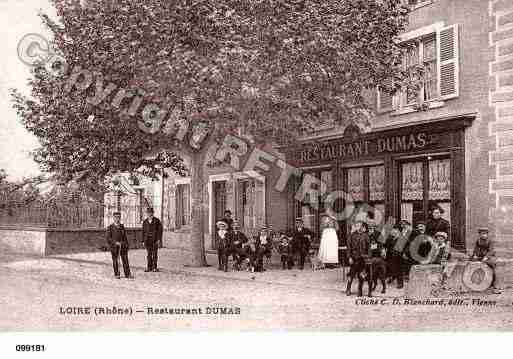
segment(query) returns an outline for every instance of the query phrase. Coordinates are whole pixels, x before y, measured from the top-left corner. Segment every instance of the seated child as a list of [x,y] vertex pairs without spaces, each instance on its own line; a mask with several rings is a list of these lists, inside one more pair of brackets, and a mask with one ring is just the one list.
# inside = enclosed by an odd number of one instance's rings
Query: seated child
[[294,265],[294,252],[292,244],[292,237],[285,235],[287,234],[282,234],[279,240],[278,250],[281,256],[282,269],[291,269]]
[[495,268],[496,264],[495,253],[493,242],[489,239],[488,234],[489,232],[487,227],[483,227],[478,229],[478,234],[479,236],[475,244],[471,260],[476,261],[480,261],[487,264],[494,272],[493,277],[492,284],[492,288],[495,288]]

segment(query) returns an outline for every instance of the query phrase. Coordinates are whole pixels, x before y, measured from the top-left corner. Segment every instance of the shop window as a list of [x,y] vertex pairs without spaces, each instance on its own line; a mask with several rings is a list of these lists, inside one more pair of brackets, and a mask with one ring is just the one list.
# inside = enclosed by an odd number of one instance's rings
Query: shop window
[[400,217],[414,224],[419,221],[428,219],[429,210],[437,203],[443,210],[442,217],[449,221],[451,220],[450,206],[451,200],[450,189],[451,183],[450,172],[451,168],[450,159],[424,159],[412,162],[402,163],[400,172],[401,182],[401,196]]
[[[403,37],[404,54],[403,63],[404,69],[412,70],[419,66],[423,68],[423,76],[420,80],[420,89],[404,88],[391,95],[386,91],[378,90],[377,101],[378,112],[396,111],[400,113],[439,107],[443,105],[443,101],[459,96],[459,65],[458,24],[446,27],[440,26],[428,26],[426,30],[413,32],[415,37],[410,39],[407,33]],[[392,87],[393,83],[389,81],[385,83],[385,87]]]
[[345,228],[343,237],[353,231],[353,225],[355,220],[360,219],[365,221],[372,219],[379,223],[383,220],[384,216],[385,206],[384,202],[385,198],[385,189],[384,166],[381,165],[377,166],[370,166],[354,168],[348,168],[343,170],[346,185],[345,186],[347,192],[353,200],[354,210],[349,221],[340,221],[341,228]]
[[182,227],[190,224],[190,184],[178,184],[176,187],[176,228],[178,229]]

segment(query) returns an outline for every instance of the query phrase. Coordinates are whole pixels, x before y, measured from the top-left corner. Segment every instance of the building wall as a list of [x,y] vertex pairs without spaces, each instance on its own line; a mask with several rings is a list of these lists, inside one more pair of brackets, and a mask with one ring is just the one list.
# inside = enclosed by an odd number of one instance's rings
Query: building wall
[[[431,4],[415,9],[411,14],[408,32],[442,21],[446,27],[458,23],[459,47],[459,96],[445,101],[443,107],[398,115],[389,113],[377,115],[372,122],[372,131],[379,131],[391,128],[446,119],[450,121],[459,116],[472,114],[475,119],[465,132],[465,179],[459,179],[465,186],[466,197],[465,232],[467,251],[472,249],[478,226],[489,226],[500,255],[509,256],[513,254],[513,67],[513,2],[509,0],[433,0]],[[267,174],[266,189],[266,222],[277,229],[285,229],[291,213],[288,194],[273,189],[280,172],[276,166],[272,166]],[[234,172],[231,168],[223,165],[206,170],[207,176]],[[167,209],[171,208],[173,200],[169,194],[164,196],[164,202],[168,201]],[[227,208],[234,209],[234,198],[228,196]],[[207,248],[211,242],[206,238]],[[208,212],[205,219],[208,227]]]
[[497,244],[498,251],[509,256],[513,255],[513,2],[509,0],[493,0],[488,2],[489,30],[488,38],[489,50],[489,81],[490,87],[488,93],[491,110],[488,115],[490,119],[488,129],[490,149],[489,160],[489,197],[490,209],[489,214],[491,225]]
[[448,119],[467,114],[476,114],[472,125],[466,130],[465,139],[465,152],[466,222],[466,235],[467,249],[472,249],[476,234],[477,228],[481,226],[493,226],[493,217],[488,214],[489,192],[489,163],[488,159],[490,148],[489,126],[495,119],[494,110],[489,101],[489,88],[494,85],[494,80],[489,77],[489,64],[490,60],[489,39],[490,19],[488,2],[477,0],[435,0],[429,5],[416,9],[411,13],[408,31],[415,30],[443,20],[445,26],[459,24],[459,97],[452,99],[446,100],[443,107],[399,115],[389,114],[377,116],[373,125],[375,130],[396,126],[402,126],[414,123],[425,122],[446,118]]

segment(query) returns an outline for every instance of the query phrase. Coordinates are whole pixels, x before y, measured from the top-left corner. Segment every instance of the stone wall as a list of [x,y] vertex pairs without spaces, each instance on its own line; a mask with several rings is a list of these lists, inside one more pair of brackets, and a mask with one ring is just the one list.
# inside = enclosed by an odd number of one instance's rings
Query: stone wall
[[44,256],[46,251],[46,228],[30,227],[22,228],[22,229],[15,227],[0,227],[0,251],[5,252],[9,252],[22,253],[26,254]]
[[[23,228],[13,227],[0,227],[0,251],[6,251],[40,256],[73,253],[102,251],[107,249],[104,229],[56,229],[27,227]],[[127,228],[127,234],[131,249],[142,248],[142,229],[136,228]]]
[[490,26],[489,30],[490,62],[489,72],[490,80],[489,99],[490,105],[494,110],[494,121],[490,123],[489,129],[491,152],[489,157],[490,173],[489,189],[490,197],[490,221],[492,225],[492,234],[496,240],[496,248],[499,255],[510,258],[513,254],[513,2],[509,0],[490,0],[489,5]]

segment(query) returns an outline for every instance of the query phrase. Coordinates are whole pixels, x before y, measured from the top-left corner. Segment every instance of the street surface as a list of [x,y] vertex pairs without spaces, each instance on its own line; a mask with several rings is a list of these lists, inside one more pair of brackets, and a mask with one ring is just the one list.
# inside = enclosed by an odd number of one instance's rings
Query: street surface
[[[161,251],[159,266],[163,270],[158,273],[144,273],[145,250],[130,251],[130,259],[136,279],[132,280],[113,278],[109,253],[91,253],[43,258],[37,258],[0,254],[0,331],[67,330],[157,330],[161,331],[214,329],[219,330],[339,330],[352,331],[375,330],[511,330],[513,326],[513,294],[510,289],[501,294],[471,295],[463,297],[461,302],[445,300],[445,304],[405,304],[401,291],[393,288],[384,296],[377,291],[374,299],[379,304],[370,304],[369,298],[346,297],[340,268],[313,272],[309,269],[284,271],[277,267],[262,273],[236,272],[219,272],[216,267],[198,268],[183,267],[187,260],[186,253],[165,249]],[[132,310],[132,314],[95,314],[95,308],[103,308],[106,313],[114,307]],[[216,264],[216,256],[208,255],[209,264]],[[225,314],[215,314],[216,308],[224,308]],[[173,310],[184,310],[182,314],[168,314]],[[195,308],[195,314],[187,314],[185,310]],[[400,305],[391,304],[397,296]]]

